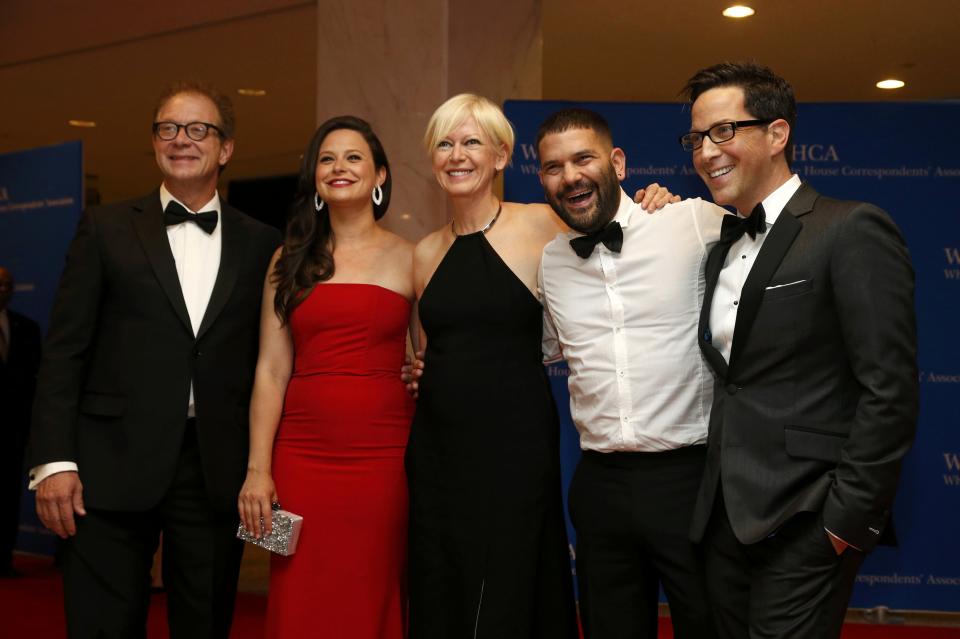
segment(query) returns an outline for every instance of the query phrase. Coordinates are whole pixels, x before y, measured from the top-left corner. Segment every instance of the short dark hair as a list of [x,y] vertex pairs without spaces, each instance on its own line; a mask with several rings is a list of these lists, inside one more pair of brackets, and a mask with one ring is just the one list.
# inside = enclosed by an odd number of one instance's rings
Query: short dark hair
[[536,143],[538,147],[543,138],[551,134],[561,133],[574,129],[585,129],[594,131],[602,140],[612,145],[612,135],[610,127],[606,119],[598,113],[588,109],[574,107],[560,110],[547,117],[537,130]]
[[792,86],[768,67],[754,62],[724,62],[697,71],[686,83],[681,93],[692,104],[701,95],[711,89],[731,86],[741,88],[744,94],[744,107],[755,119],[784,119],[790,126],[790,132],[785,150],[785,157],[789,166],[793,155],[793,141],[796,118],[796,102]]
[[204,82],[192,81],[179,81],[166,87],[155,103],[153,118],[155,122],[160,111],[169,100],[178,95],[187,93],[201,95],[211,100],[217,109],[220,121],[216,124],[221,131],[223,139],[230,139],[234,137],[236,122],[233,104],[230,98],[212,85]]

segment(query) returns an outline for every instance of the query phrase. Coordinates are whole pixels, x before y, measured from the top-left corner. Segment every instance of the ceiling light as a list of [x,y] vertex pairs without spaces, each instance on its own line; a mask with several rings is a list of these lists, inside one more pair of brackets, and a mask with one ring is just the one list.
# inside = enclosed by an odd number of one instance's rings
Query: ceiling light
[[247,88],[241,88],[237,90],[239,95],[250,97],[263,97],[267,93],[265,89]]
[[754,15],[755,11],[750,7],[743,5],[734,5],[725,9],[722,13],[723,16],[731,18],[745,18]]
[[411,219],[411,215],[408,213],[404,213],[402,214],[401,214],[400,218],[405,221]]
[[84,128],[93,128],[97,126],[97,123],[94,121],[86,120],[72,119],[67,121],[70,126]]
[[895,79],[886,79],[876,83],[876,86],[881,89],[898,89],[903,87],[906,85],[903,81]]

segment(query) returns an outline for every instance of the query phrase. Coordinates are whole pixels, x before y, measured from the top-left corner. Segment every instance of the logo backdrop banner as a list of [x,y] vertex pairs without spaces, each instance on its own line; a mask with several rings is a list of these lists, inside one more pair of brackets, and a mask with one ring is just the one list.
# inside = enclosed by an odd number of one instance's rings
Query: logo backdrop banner
[[[16,290],[10,306],[38,322],[45,333],[67,247],[75,231],[82,207],[83,173],[81,141],[0,155],[0,263],[10,269],[16,282]],[[21,501],[21,522],[16,546],[22,550],[52,554],[54,546],[54,536],[39,523],[35,513],[33,493],[28,492]]]
[[[944,135],[944,127],[960,119],[960,103],[809,103],[799,105],[793,170],[827,196],[873,202],[891,214],[907,240],[916,273],[916,305],[918,318],[921,415],[914,447],[906,459],[893,515],[900,547],[880,547],[867,558],[859,574],[851,605],[857,607],[887,606],[898,609],[960,611],[960,449],[960,340],[956,339],[960,302],[960,162]],[[591,103],[507,101],[504,110],[518,132],[513,164],[505,171],[505,198],[513,202],[544,202],[537,174],[536,129],[545,117],[558,109],[573,105],[594,109],[609,119],[615,143],[626,152],[628,171],[623,186],[628,193],[655,181],[686,197],[711,197],[693,170],[690,153],[682,151],[677,138],[689,129],[689,108],[679,104]],[[564,479],[567,485],[579,456],[578,441],[569,413],[565,365],[555,365],[550,371],[555,396],[561,411]]]

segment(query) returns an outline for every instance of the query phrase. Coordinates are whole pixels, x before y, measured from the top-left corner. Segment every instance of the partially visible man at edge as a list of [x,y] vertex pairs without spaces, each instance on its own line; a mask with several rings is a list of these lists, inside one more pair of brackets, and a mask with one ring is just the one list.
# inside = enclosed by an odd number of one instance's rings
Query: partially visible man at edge
[[0,578],[19,576],[13,565],[13,553],[19,526],[20,502],[23,486],[23,465],[25,448],[30,425],[30,415],[40,355],[40,328],[33,320],[8,308],[16,284],[10,269],[0,266],[0,425],[0,437],[3,443],[0,453],[0,534]]
[[890,513],[903,459],[913,442],[918,408],[913,268],[903,239],[888,214],[868,203],[827,199],[791,172],[789,165],[796,108],[792,87],[770,69],[753,63],[724,63],[698,71],[685,86],[692,107],[690,131],[680,139],[717,204],[735,206],[741,219],[728,219],[706,265],[707,284],[698,333],[700,345],[716,376],[705,472],[694,516],[691,538],[704,544],[708,588],[722,637],[838,638],[854,580],[865,554],[890,532]]
[[63,568],[67,624],[70,637],[128,637],[144,635],[149,598],[149,570],[161,531],[164,539],[163,568],[171,637],[228,637],[242,546],[236,538],[238,493],[245,474],[248,439],[248,406],[258,348],[258,322],[264,271],[280,239],[277,232],[228,206],[217,193],[218,176],[233,154],[234,113],[229,99],[208,85],[182,82],[165,91],[154,110],[153,147],[163,180],[158,190],[133,201],[87,209],[69,248],[43,351],[31,435],[31,486],[37,488],[37,511],[44,524],[65,541]]

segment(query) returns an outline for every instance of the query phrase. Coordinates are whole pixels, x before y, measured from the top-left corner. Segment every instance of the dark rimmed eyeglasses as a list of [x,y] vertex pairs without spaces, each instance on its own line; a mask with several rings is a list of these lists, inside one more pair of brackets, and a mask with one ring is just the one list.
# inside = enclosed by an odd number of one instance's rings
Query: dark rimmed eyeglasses
[[187,137],[195,141],[203,141],[212,129],[223,139],[223,134],[222,130],[212,123],[200,122],[193,122],[182,124],[166,121],[168,122],[154,122],[152,128],[154,134],[160,139],[166,141],[174,140],[177,136],[181,128],[185,130]]
[[704,131],[691,131],[679,137],[679,142],[685,151],[693,151],[699,149],[702,145],[704,137],[708,137],[715,144],[719,144],[733,139],[736,134],[737,129],[746,127],[766,125],[772,123],[773,119],[756,119],[752,120],[747,120],[728,122],[723,122],[715,125]]

